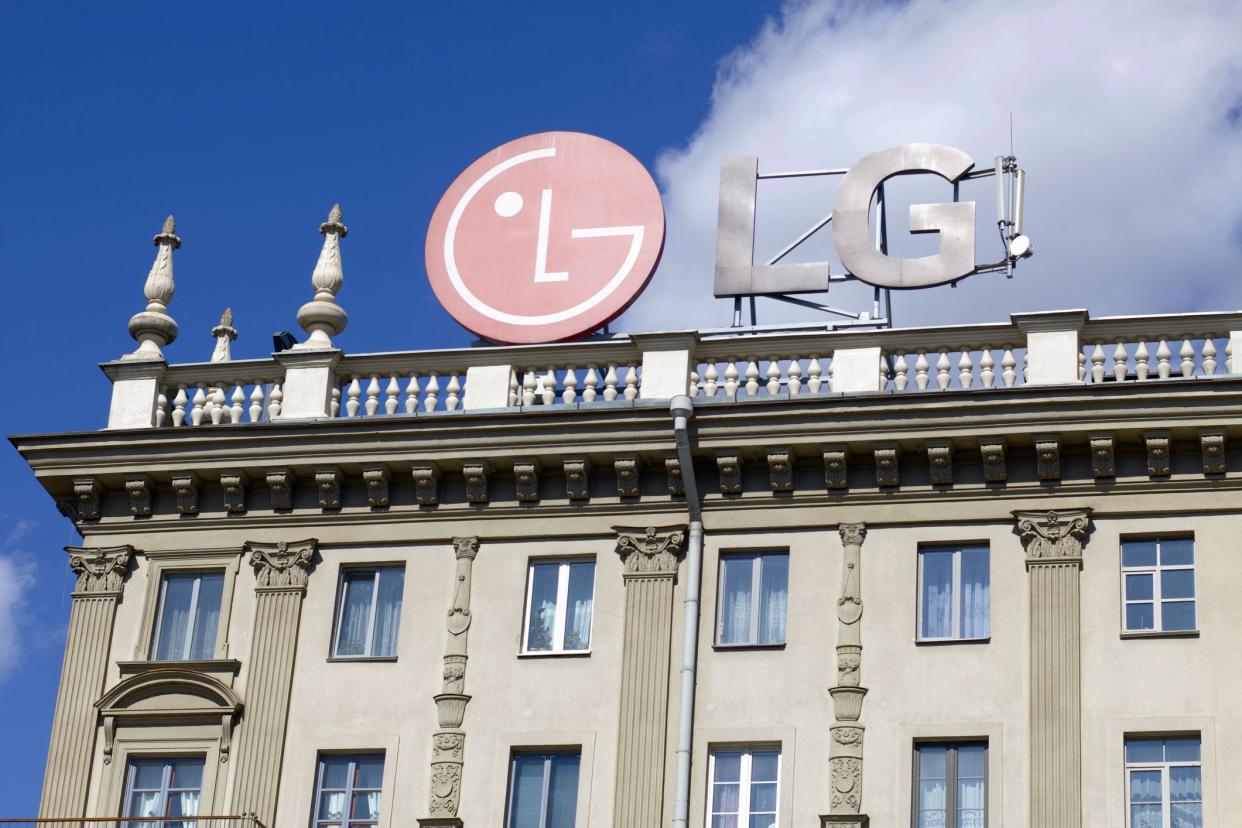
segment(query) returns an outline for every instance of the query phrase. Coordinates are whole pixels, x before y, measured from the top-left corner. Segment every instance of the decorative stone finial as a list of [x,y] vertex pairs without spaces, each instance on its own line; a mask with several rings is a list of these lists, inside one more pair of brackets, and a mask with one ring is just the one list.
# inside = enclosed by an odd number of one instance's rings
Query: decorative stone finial
[[347,227],[341,222],[342,214],[339,204],[334,204],[325,222],[319,226],[324,239],[320,254],[312,276],[312,286],[316,292],[313,300],[303,305],[297,313],[298,324],[309,333],[308,340],[294,347],[301,350],[320,350],[333,348],[331,336],[341,333],[346,327],[348,318],[345,312],[337,303],[335,298],[343,284],[343,271],[340,254],[339,241],[347,235]]
[[232,325],[233,317],[231,308],[226,308],[220,318],[219,324],[212,329],[211,333],[216,339],[216,344],[210,360],[213,363],[231,361],[230,343],[237,338],[238,333]]
[[177,324],[166,312],[175,292],[173,273],[173,251],[181,247],[181,240],[175,233],[175,220],[171,214],[166,218],[161,232],[154,237],[153,242],[159,248],[155,260],[144,285],[144,293],[148,303],[144,311],[134,315],[129,321],[128,328],[131,335],[140,344],[137,349],[123,358],[128,359],[163,359],[161,347],[175,341],[179,330]]

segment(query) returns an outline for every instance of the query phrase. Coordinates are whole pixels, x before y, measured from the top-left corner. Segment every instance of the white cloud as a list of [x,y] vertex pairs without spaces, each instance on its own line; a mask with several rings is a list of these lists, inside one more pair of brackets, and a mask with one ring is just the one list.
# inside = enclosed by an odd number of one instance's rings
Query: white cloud
[[23,609],[28,594],[35,582],[35,562],[21,552],[0,555],[0,681],[4,680],[20,665],[22,653],[22,635],[25,627]]
[[[646,295],[627,314],[623,327],[634,330],[728,324],[728,304],[710,301],[720,158],[732,155],[758,155],[761,170],[846,166],[872,150],[909,141],[944,143],[964,149],[982,166],[1009,148],[1009,113],[1015,114],[1017,157],[1030,174],[1026,225],[1038,252],[1009,283],[996,275],[970,278],[958,287],[894,295],[898,325],[1003,320],[1013,311],[1087,306],[1094,315],[1242,308],[1238,261],[1242,246],[1242,55],[1242,2],[1171,3],[1148,0],[1122,4],[1068,0],[1017,3],[982,0],[921,0],[899,5],[840,0],[791,3],[754,38],[721,63],[709,114],[685,147],[664,153],[655,169],[665,195],[669,234],[663,263]],[[831,209],[831,189],[792,185],[783,192],[763,184],[758,254],[775,250]],[[790,321],[795,313],[764,302],[760,322]],[[970,194],[990,222],[993,194],[986,183]],[[992,258],[1000,243],[980,236],[978,259]],[[891,233],[904,228],[905,212],[894,212]]]

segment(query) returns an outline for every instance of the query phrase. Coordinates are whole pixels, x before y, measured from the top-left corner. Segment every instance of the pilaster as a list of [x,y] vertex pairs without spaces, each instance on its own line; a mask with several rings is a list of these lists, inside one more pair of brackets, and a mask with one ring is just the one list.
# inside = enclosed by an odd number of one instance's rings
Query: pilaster
[[245,543],[245,548],[255,572],[256,610],[246,685],[247,704],[239,734],[238,764],[233,799],[233,812],[254,813],[264,825],[274,825],[301,607],[317,547],[315,538],[301,541],[273,543]]
[[1079,828],[1082,824],[1081,764],[1081,663],[1079,581],[1091,509],[1013,513],[1025,548],[1030,594],[1030,660],[1031,828]]
[[613,825],[618,828],[661,825],[664,794],[667,715],[674,584],[686,535],[684,526],[635,528],[618,526],[617,552],[624,558],[625,606],[616,788]]
[[101,548],[67,548],[70,567],[77,577],[53,723],[39,813],[40,817],[79,817],[86,813],[86,799],[94,757],[98,712],[93,704],[103,695],[116,607],[121,598],[133,551],[131,546]]

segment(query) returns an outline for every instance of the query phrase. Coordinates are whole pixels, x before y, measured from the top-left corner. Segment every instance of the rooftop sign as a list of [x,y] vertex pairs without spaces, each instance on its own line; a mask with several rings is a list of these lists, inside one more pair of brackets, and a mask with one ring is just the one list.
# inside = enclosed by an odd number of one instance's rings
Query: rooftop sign
[[642,164],[619,146],[595,136],[571,132],[549,132],[523,137],[496,148],[469,166],[450,186],[435,209],[426,238],[425,255],[428,277],[439,301],[460,324],[483,338],[499,343],[520,344],[570,340],[601,328],[625,310],[643,290],[660,260],[664,238],[664,213],[657,187]]

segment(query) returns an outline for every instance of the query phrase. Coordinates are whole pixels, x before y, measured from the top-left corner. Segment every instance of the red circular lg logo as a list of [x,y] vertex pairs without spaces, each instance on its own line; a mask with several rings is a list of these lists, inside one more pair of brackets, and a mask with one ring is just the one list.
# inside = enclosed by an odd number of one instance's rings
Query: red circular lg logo
[[477,160],[454,181],[437,206],[428,229],[425,252],[427,272],[436,297],[458,322],[486,340],[514,344],[565,341],[598,329],[623,312],[643,290],[659,262],[664,240],[664,214],[658,190],[643,165],[622,148],[598,137],[573,132],[552,132],[527,136],[505,144]]

